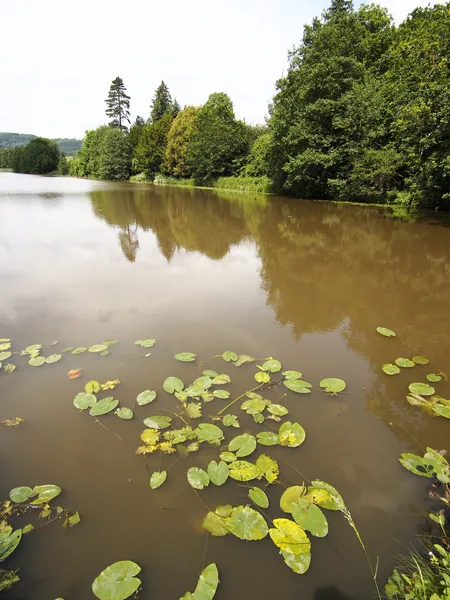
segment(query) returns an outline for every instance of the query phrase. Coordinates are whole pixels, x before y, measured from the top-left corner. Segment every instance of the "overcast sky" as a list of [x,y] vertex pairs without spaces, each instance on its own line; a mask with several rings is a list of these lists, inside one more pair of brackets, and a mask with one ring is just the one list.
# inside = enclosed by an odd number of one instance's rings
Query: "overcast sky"
[[[2,92],[0,96],[0,131],[31,133],[48,137],[83,137],[85,130],[94,128],[106,121],[104,104],[112,78],[121,76],[131,97],[132,119],[138,114],[147,119],[151,99],[155,89],[163,78],[182,106],[203,104],[211,92],[226,92],[233,100],[237,116],[251,123],[263,122],[268,103],[273,96],[275,81],[287,68],[287,51],[300,42],[303,26],[329,5],[329,1],[295,0],[132,0],[3,0],[1,11],[1,58]],[[384,3],[398,23],[419,4],[425,6],[428,2],[421,0],[388,0]]]

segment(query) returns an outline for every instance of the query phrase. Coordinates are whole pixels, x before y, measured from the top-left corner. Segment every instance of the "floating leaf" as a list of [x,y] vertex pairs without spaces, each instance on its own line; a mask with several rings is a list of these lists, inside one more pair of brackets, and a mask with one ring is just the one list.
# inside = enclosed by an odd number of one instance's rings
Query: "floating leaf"
[[160,472],[156,471],[151,474],[149,485],[152,490],[159,488],[166,480],[167,478],[167,472],[165,471]]
[[147,418],[143,421],[146,427],[161,430],[159,429],[164,429],[168,428],[171,424],[173,418],[166,416],[162,416],[156,415],[158,416],[152,416]]
[[179,353],[175,354],[175,359],[182,362],[191,362],[195,360],[196,356],[196,354],[189,352],[181,352],[183,353]]
[[263,490],[257,487],[254,487],[249,490],[248,497],[258,506],[262,508],[269,508],[269,500],[267,496]]
[[437,404],[432,407],[433,412],[439,416],[450,419],[450,406],[448,406],[440,404]]
[[22,533],[25,534],[26,534],[34,530],[35,528],[32,524],[28,524],[22,528]]
[[45,364],[45,358],[41,356],[37,356],[37,357],[32,358],[28,361],[31,366],[35,367],[39,367]]
[[[324,508],[331,510],[345,510],[345,504],[343,499],[339,492],[331,485],[321,480],[315,480],[311,482],[313,487],[308,488],[308,495],[312,495],[315,503]],[[329,502],[327,495],[323,494],[324,489],[331,498]]]
[[288,421],[280,425],[279,434],[279,444],[282,446],[293,447],[297,447],[303,443],[306,437],[305,431],[301,425],[297,423],[292,423]]
[[0,422],[0,426],[13,427],[15,427],[19,425],[24,421],[22,418],[16,417],[16,418],[12,420],[12,419],[1,420]]
[[0,350],[1,352],[9,350],[11,348],[11,344],[10,342],[0,343]]
[[417,475],[426,477],[431,478],[434,476],[436,468],[435,461],[429,458],[423,458],[411,453],[402,453],[399,461],[402,465],[406,469]]
[[382,367],[383,372],[387,374],[388,375],[395,375],[400,373],[400,369],[397,365],[393,364],[384,364]]
[[120,384],[120,380],[118,379],[114,380],[110,380],[105,382],[106,383],[101,384],[101,390],[105,391],[106,390],[111,390],[113,389]]
[[238,360],[238,355],[234,352],[230,351],[226,351],[222,354],[222,358],[227,362],[236,361]]
[[0,352],[0,362],[9,359],[11,357],[12,353],[8,351],[3,351],[5,352]]
[[436,383],[441,381],[442,377],[439,375],[432,373],[428,374],[427,373],[426,377],[429,382]]
[[326,393],[336,394],[342,391],[346,388],[346,383],[342,379],[336,378],[325,378],[320,381],[320,387],[324,389]]
[[108,350],[108,346],[104,344],[96,344],[98,345],[93,345],[88,348],[88,351],[92,353],[99,353]]
[[425,357],[418,355],[420,356],[415,356],[411,359],[415,362],[414,363],[421,365],[426,365],[429,363],[429,359]]
[[402,357],[400,357],[394,360],[397,366],[404,368],[411,368],[415,366],[415,364],[412,360]]
[[215,397],[213,394],[209,393],[203,393],[201,396],[203,401],[206,403],[213,401]]
[[418,382],[414,382],[416,383],[411,383],[409,386],[409,391],[414,394],[418,394],[422,396],[430,396],[434,394],[435,394],[435,389],[431,386],[429,384]]
[[197,437],[199,442],[206,442],[214,445],[219,446],[224,437],[223,433],[221,429],[215,425],[206,423],[202,423],[195,429],[195,433]]
[[220,452],[219,458],[220,456],[220,459],[228,463],[236,462],[237,458],[233,453],[226,451],[221,453]]
[[45,360],[45,361],[47,364],[52,364],[58,362],[62,357],[62,355],[60,354],[55,354],[48,356]]
[[212,379],[218,375],[218,374],[216,371],[209,369],[205,370],[204,370],[202,374],[211,378]]
[[297,502],[305,494],[306,490],[303,486],[291,486],[284,491],[280,499],[280,507],[283,512],[291,513],[291,504]]
[[301,498],[291,504],[291,512],[296,523],[316,537],[325,537],[328,533],[328,523],[326,518],[320,508],[307,498]]
[[67,519],[67,524],[68,522],[69,527],[71,527],[75,526],[81,522],[81,519],[79,514],[77,510],[76,512]]
[[289,552],[296,555],[310,552],[310,542],[304,530],[293,521],[283,518],[273,520],[274,528],[269,529],[269,534],[272,540],[281,550]]
[[215,385],[224,385],[231,382],[231,379],[229,375],[225,374],[216,374],[216,375],[212,380],[212,384]]
[[237,460],[229,465],[229,476],[233,479],[239,481],[248,481],[259,478],[260,472],[257,466],[247,461]]
[[[16,365],[9,363],[4,366],[4,371],[9,374],[13,373],[15,371],[16,367]],[[0,364],[1,366],[1,362]]]
[[268,527],[266,521],[259,512],[247,506],[239,506],[234,508],[231,515],[227,520],[228,527],[230,532],[237,537],[243,540],[260,540],[266,537],[268,532]]
[[235,453],[238,458],[249,456],[256,448],[257,443],[255,437],[245,432],[244,434],[237,436],[230,442],[228,446],[228,450]]
[[233,510],[233,508],[231,505],[227,504],[228,505],[218,505],[215,510],[215,513],[220,516],[226,518],[230,516]]
[[243,410],[248,414],[253,415],[260,413],[266,408],[268,402],[260,396],[246,400],[242,403],[241,408]]
[[117,340],[104,340],[103,343],[104,344],[108,346],[108,347],[117,344]]
[[298,554],[294,554],[286,551],[281,551],[285,564],[293,570],[297,574],[304,574],[308,569],[310,565],[311,561],[311,554],[310,552]]
[[213,392],[213,396],[220,399],[228,399],[230,396],[230,392],[226,390],[222,390],[220,389],[218,390],[214,390]]
[[33,496],[33,491],[30,487],[26,486],[22,486],[12,489],[10,492],[10,498],[13,502],[18,503],[26,502],[29,498]]
[[139,406],[143,406],[148,404],[152,402],[156,397],[156,391],[147,390],[142,392],[137,396],[137,397],[136,401]]
[[289,411],[288,410],[285,406],[278,404],[270,404],[267,408],[268,412],[279,417],[287,415]]
[[78,347],[73,350],[72,350],[71,354],[73,355],[77,355],[83,353],[87,351],[87,347]]
[[227,480],[229,476],[229,469],[227,464],[223,461],[217,462],[213,460],[208,464],[207,471],[210,480],[214,485],[219,486],[223,485]]
[[258,383],[266,383],[270,382],[270,378],[271,379],[269,374],[263,371],[260,371],[256,373],[254,377],[255,379]]
[[224,517],[220,516],[214,512],[210,511],[207,515],[203,521],[202,526],[203,528],[214,536],[218,537],[227,535],[229,532],[226,519]]
[[81,375],[82,374],[81,369],[72,369],[68,371],[67,376],[69,380],[73,380],[79,378]]
[[265,446],[270,446],[279,445],[280,441],[279,435],[276,434],[271,432],[260,432],[259,434],[258,432],[256,437],[258,443]]
[[252,415],[255,423],[261,424],[264,423],[265,419],[264,415],[260,413],[259,413]]
[[266,455],[262,454],[257,458],[256,465],[259,471],[259,478],[264,477],[269,483],[273,483],[278,477],[279,473],[279,467],[277,461],[273,459]]
[[386,337],[394,337],[396,336],[395,332],[390,329],[382,327],[377,327],[376,330],[378,333]]
[[305,394],[310,393],[310,389],[312,386],[310,383],[300,379],[286,379],[283,381],[283,385],[293,392]]
[[281,364],[278,360],[274,359],[269,359],[262,365],[262,369],[267,372],[273,373],[278,372],[281,370]]
[[33,496],[38,495],[38,499],[33,499],[33,504],[46,504],[59,495],[62,491],[60,487],[52,484],[47,484],[33,487]]
[[75,398],[73,402],[74,406],[80,410],[85,410],[92,407],[96,404],[97,400],[96,396],[92,394],[81,392]]
[[184,389],[184,385],[182,381],[178,378],[173,376],[169,376],[171,377],[166,378],[163,384],[163,387],[165,391],[169,393],[180,392]]
[[205,568],[199,578],[196,589],[192,594],[188,592],[179,600],[212,600],[216,592],[219,582],[218,570],[216,566],[213,562]]
[[203,375],[195,380],[193,383],[193,386],[196,387],[200,388],[203,392],[207,390],[211,387],[212,383],[212,379],[208,376]]
[[189,418],[196,419],[201,417],[202,416],[201,403],[190,403],[186,405],[186,412]]
[[115,409],[120,402],[112,397],[108,397],[101,400],[94,404],[90,411],[90,416],[100,416],[108,413]]
[[237,360],[233,363],[235,367],[240,367],[248,363],[256,361],[254,360],[256,359],[248,355],[244,355],[244,354],[238,356]]
[[105,350],[101,352],[100,351],[99,356],[106,356],[110,354],[110,350]]
[[120,418],[125,420],[129,420],[133,418],[133,411],[129,408],[125,407],[121,407],[115,411],[115,414]]
[[299,379],[302,377],[302,373],[294,370],[287,370],[289,371],[284,371],[282,374],[286,380],[294,380]]
[[101,388],[100,384],[98,381],[92,380],[88,382],[87,382],[85,386],[85,389],[86,393],[96,393],[100,392]]
[[161,435],[159,430],[153,429],[145,429],[141,434],[141,439],[145,444],[153,446],[154,445],[159,441],[160,435]]
[[199,490],[203,489],[209,485],[210,479],[206,471],[200,468],[195,467],[191,467],[187,472],[187,478],[190,485],[194,488]]
[[96,597],[102,600],[124,600],[130,597],[137,591],[141,584],[141,580],[135,577],[142,569],[137,564],[131,561],[120,561],[111,565],[101,572],[97,578],[93,581],[92,589]]
[[8,556],[12,554],[19,544],[22,537],[22,530],[20,529],[13,531],[12,532],[12,528],[7,526],[6,528],[0,531],[0,562],[4,561]]
[[223,425],[228,427],[231,426],[236,427],[234,428],[239,428],[240,426],[237,415],[228,414],[223,417]]
[[145,348],[149,348],[153,346],[156,342],[156,339],[148,338],[147,339],[141,340],[137,340],[134,344]]
[[35,352],[39,352],[42,348],[42,344],[34,344],[27,347],[26,346],[25,353],[26,353],[30,354]]
[[73,352],[71,351],[73,351],[73,347],[67,347],[63,349],[62,348],[61,353]]

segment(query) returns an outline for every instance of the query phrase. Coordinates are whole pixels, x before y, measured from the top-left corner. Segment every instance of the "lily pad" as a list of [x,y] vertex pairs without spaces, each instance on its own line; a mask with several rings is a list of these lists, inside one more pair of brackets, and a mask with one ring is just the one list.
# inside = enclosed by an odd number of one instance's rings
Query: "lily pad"
[[268,527],[266,521],[259,512],[247,506],[239,506],[234,508],[232,514],[227,520],[227,524],[230,532],[237,537],[243,540],[260,540],[266,537],[268,532]]
[[269,374],[263,371],[260,371],[256,373],[254,377],[255,379],[258,383],[266,383],[270,382],[270,378],[271,379]]
[[194,488],[199,490],[203,489],[209,485],[210,479],[207,472],[200,468],[195,467],[191,467],[187,472],[187,478],[190,485]]
[[190,403],[186,405],[186,412],[189,418],[195,419],[203,417],[202,416],[202,407],[201,403]]
[[238,458],[246,457],[253,453],[256,448],[257,443],[255,437],[245,432],[244,434],[237,436],[230,442],[228,446],[228,450],[235,453]]
[[238,356],[237,360],[233,363],[235,367],[240,367],[248,363],[256,361],[255,360],[252,356],[242,354]]
[[203,392],[202,388],[192,385],[184,390],[183,394],[184,394],[188,397],[194,398],[197,397],[201,396]]
[[301,425],[297,423],[292,423],[288,421],[280,425],[279,434],[279,445],[294,448],[292,447],[297,447],[303,443],[306,437],[305,431]]
[[295,554],[285,551],[281,551],[285,564],[290,568],[297,574],[304,574],[309,568],[311,561],[311,553],[309,552],[299,554]]
[[212,385],[224,385],[231,382],[231,377],[227,374],[216,374],[216,375],[212,380]]
[[77,355],[83,353],[87,351],[87,347],[78,347],[73,350],[72,350],[71,354],[73,355]]
[[262,369],[267,372],[273,373],[278,372],[281,370],[281,364],[278,360],[274,359],[269,359],[262,365]]
[[279,445],[280,441],[280,437],[276,434],[271,432],[260,432],[259,434],[258,432],[256,437],[258,443],[265,446],[270,446]]
[[139,406],[143,406],[148,404],[152,402],[156,397],[156,391],[147,390],[142,392],[137,396],[137,397],[136,401]]
[[85,410],[92,407],[96,404],[97,400],[96,395],[92,394],[81,392],[75,398],[73,402],[74,406],[80,410]]
[[310,552],[310,542],[304,530],[295,522],[284,518],[280,518],[273,521],[275,528],[269,529],[269,534],[272,540],[281,550],[289,552],[296,555]]
[[224,416],[222,421],[224,426],[228,427],[231,426],[237,428],[241,427],[240,426],[237,415],[228,414]]
[[62,357],[62,355],[60,354],[55,354],[48,356],[45,360],[45,361],[47,364],[52,364],[58,362]]
[[108,346],[108,347],[117,344],[117,340],[104,340],[103,343],[104,344]]
[[409,385],[409,391],[414,394],[418,394],[422,396],[431,396],[435,393],[435,389],[431,386],[429,384],[418,382],[414,382]]
[[226,390],[222,390],[220,389],[218,390],[214,390],[213,392],[213,396],[220,399],[228,399],[230,396],[230,392]]
[[442,378],[440,375],[433,373],[431,373],[426,375],[426,377],[429,382],[436,383],[440,382]]
[[376,330],[378,333],[386,337],[394,337],[396,336],[395,332],[390,329],[383,327],[377,327]]
[[33,499],[33,504],[45,504],[49,502],[56,497],[61,494],[62,489],[58,486],[50,484],[35,486],[32,491],[33,495],[38,495],[38,499]]
[[168,428],[171,424],[173,418],[166,416],[155,415],[157,416],[152,416],[147,418],[143,421],[146,427],[159,430]]
[[38,367],[42,366],[46,362],[44,357],[40,356],[35,356],[37,357],[32,358],[28,361],[30,365],[34,367]]
[[224,437],[222,430],[217,426],[212,424],[206,423],[202,423],[195,429],[195,433],[197,437],[199,442],[206,442],[214,445],[219,446]]
[[227,480],[229,476],[229,469],[227,464],[223,461],[217,462],[213,460],[208,464],[207,471],[210,480],[214,485],[219,486],[223,485]]
[[226,362],[237,361],[238,357],[238,356],[235,352],[229,351],[225,351],[222,355],[222,357]]
[[156,489],[160,487],[166,480],[167,476],[167,472],[166,471],[158,472],[160,471],[156,471],[151,474],[149,485],[152,490]]
[[184,389],[184,385],[182,381],[178,378],[173,376],[169,376],[171,377],[166,378],[163,384],[163,387],[165,391],[169,393],[180,392]]
[[205,369],[202,374],[211,378],[212,379],[218,375],[219,374],[215,371],[210,369]]
[[390,364],[384,364],[382,367],[383,372],[387,374],[388,375],[394,375],[399,374],[401,370],[397,365],[388,363]]
[[121,407],[115,411],[115,414],[120,418],[125,420],[129,420],[133,418],[133,411],[129,408],[125,407]]
[[415,362],[411,360],[403,357],[400,357],[394,360],[397,366],[404,368],[411,368],[415,366]]
[[10,492],[10,498],[13,502],[18,503],[22,503],[26,501],[33,496],[33,491],[30,487],[26,486],[22,486],[12,489]]
[[100,351],[99,356],[106,356],[110,354],[110,350],[105,350],[101,352]]
[[[15,371],[16,367],[17,366],[11,363],[9,363],[4,366],[4,371],[9,374],[13,373]],[[1,362],[0,364],[1,366]]]
[[336,378],[325,378],[320,381],[320,387],[324,389],[326,393],[336,394],[342,391],[346,388],[346,383],[342,379]]
[[151,338],[147,338],[147,339],[140,340],[142,339],[136,341],[135,344],[136,345],[146,348],[151,348],[156,343],[156,339]]
[[294,380],[299,379],[302,377],[302,373],[294,370],[286,370],[288,371],[284,371],[282,374],[286,380]]
[[142,569],[134,562],[125,560],[114,563],[101,572],[97,578],[93,581],[92,589],[95,596],[101,600],[125,600],[134,594],[139,588],[141,584],[141,580],[135,577]]
[[85,389],[86,393],[90,393],[91,394],[100,392],[101,388],[100,382],[93,380],[90,381],[85,384]]
[[11,555],[17,547],[21,540],[22,536],[22,530],[18,529],[12,532],[12,528],[7,526],[4,530],[0,531],[0,562],[4,561],[7,557]]
[[291,512],[296,523],[316,537],[325,537],[328,533],[328,523],[326,518],[320,508],[307,498],[301,498],[292,504],[291,505]]
[[10,358],[12,354],[10,351],[2,351],[4,352],[0,352],[0,361],[2,361],[6,360]]
[[195,361],[196,357],[196,354],[189,352],[181,352],[183,353],[178,353],[174,356],[176,360],[183,362],[190,362]]
[[108,413],[114,410],[118,406],[119,402],[118,400],[112,397],[108,397],[99,401],[93,405],[90,411],[90,416],[100,416]]
[[279,417],[287,415],[289,411],[288,410],[285,406],[278,404],[270,404],[267,408],[268,412],[274,415]]
[[268,402],[261,397],[259,395],[258,397],[249,399],[244,401],[241,406],[241,409],[245,411],[248,415],[254,415],[263,412],[266,407]]
[[34,344],[25,348],[25,353],[32,354],[30,353],[39,352],[42,348],[42,344]]
[[283,512],[287,513],[291,513],[291,505],[299,500],[303,497],[306,491],[304,486],[291,486],[284,491],[280,499],[280,507]]
[[256,465],[259,471],[259,478],[264,477],[269,483],[273,483],[278,477],[279,473],[279,467],[277,461],[273,459],[266,455],[262,454],[257,458]]
[[310,383],[301,379],[286,379],[283,381],[283,385],[290,390],[297,393],[305,394],[310,393],[310,389],[312,386]]
[[224,536],[229,534],[229,531],[227,523],[226,518],[219,515],[214,512],[210,511],[207,515],[203,521],[202,526],[203,528],[214,536],[219,537]]
[[260,477],[260,472],[257,466],[247,461],[242,460],[238,460],[229,464],[229,475],[232,479],[243,482],[252,480]]
[[88,351],[92,353],[99,353],[108,350],[108,346],[104,344],[96,344],[98,345],[93,345],[88,348]]
[[226,451],[221,453],[220,452],[219,458],[220,456],[220,459],[227,463],[231,463],[236,461],[237,459],[236,455],[230,452]]
[[421,476],[425,477],[430,478],[434,477],[436,470],[436,465],[434,460],[430,458],[423,458],[411,453],[402,453],[399,461],[403,467],[415,474]]
[[415,356],[411,359],[415,362],[414,363],[421,365],[426,365],[429,363],[429,359],[425,357],[418,355],[420,356]]
[[193,593],[187,592],[181,600],[211,600],[214,598],[219,582],[219,576],[216,564],[212,563],[204,569],[199,578],[196,589]]
[[193,386],[196,387],[200,388],[203,392],[207,390],[211,387],[212,383],[212,379],[208,376],[203,375],[195,380],[193,383]]
[[432,407],[433,412],[437,415],[445,418],[450,419],[450,406],[445,405],[441,404],[437,404]]
[[[308,488],[308,495],[313,495],[313,501],[321,507],[331,510],[338,510],[343,511],[346,507],[343,499],[340,493],[329,483],[319,480],[313,480],[311,483],[312,487]],[[323,494],[323,490],[327,492],[327,494]],[[331,498],[331,501],[328,499]]]
[[269,508],[269,499],[265,493],[262,489],[257,487],[254,487],[249,490],[248,497],[258,506],[262,508]]
[[0,350],[1,352],[9,350],[11,347],[11,343],[9,342],[5,342],[7,343],[0,343]]

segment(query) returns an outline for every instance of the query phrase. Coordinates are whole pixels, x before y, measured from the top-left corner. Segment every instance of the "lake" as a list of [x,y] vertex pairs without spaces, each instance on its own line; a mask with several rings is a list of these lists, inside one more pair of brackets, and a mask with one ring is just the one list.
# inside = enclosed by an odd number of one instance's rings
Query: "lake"
[[[420,447],[448,448],[450,423],[409,405],[405,399],[409,382],[424,380],[425,373],[450,370],[450,222],[434,213],[412,223],[395,219],[388,209],[279,198],[256,197],[212,191],[0,173],[0,338],[11,338],[15,352],[38,342],[45,357],[68,347],[86,347],[107,340],[118,340],[109,355],[63,353],[60,362],[33,369],[20,354],[9,359],[18,366],[13,374],[0,373],[0,420],[19,416],[26,421],[18,428],[0,428],[0,499],[7,499],[12,487],[53,483],[61,487],[60,505],[80,511],[81,524],[67,531],[57,521],[27,535],[2,568],[20,568],[21,582],[3,594],[6,600],[80,599],[94,597],[90,585],[103,568],[118,560],[130,559],[142,566],[142,600],[176,600],[194,589],[202,567],[216,561],[221,582],[216,599],[363,600],[374,597],[373,582],[357,539],[340,512],[326,511],[330,532],[325,539],[312,538],[312,562],[308,573],[298,576],[287,567],[270,538],[249,542],[233,537],[208,537],[201,526],[209,506],[250,504],[245,485],[231,480],[195,493],[185,479],[190,466],[204,467],[219,454],[211,445],[178,460],[178,454],[136,456],[145,417],[179,411],[180,403],[160,387],[170,374],[189,384],[206,368],[231,375],[230,400],[256,386],[254,375],[267,357],[277,358],[285,369],[299,370],[312,385],[311,394],[296,394],[279,385],[265,391],[263,396],[288,408],[290,422],[298,421],[306,430],[306,440],[299,448],[259,447],[246,461],[264,452],[279,461],[281,485],[272,483],[266,491],[271,503],[265,514],[272,519],[285,516],[278,506],[283,486],[300,485],[306,480],[321,479],[335,486],[342,494],[374,562],[379,555],[379,583],[383,586],[404,546],[414,542],[430,511],[440,507],[427,496],[430,481],[408,473],[397,461],[401,451],[421,452]],[[76,410],[72,401],[89,380],[117,380],[122,382],[111,394],[134,411],[133,421],[120,420],[112,413],[99,418],[103,428],[88,413]],[[238,416],[242,428],[223,427],[227,442],[239,433],[278,429],[279,423],[257,424],[236,403],[229,411]],[[428,367],[417,366],[391,378],[381,371],[382,364],[419,354],[431,359]],[[348,384],[344,392],[330,397],[318,386],[323,377],[340,377]],[[259,360],[239,368],[216,356],[228,350],[253,356]],[[204,405],[201,422],[206,422],[228,403],[218,398]],[[160,468],[168,470],[167,481],[157,491],[149,488],[149,475]],[[136,406],[136,396],[146,389],[157,390],[157,400],[146,406]],[[175,361],[174,354],[187,351],[198,355],[192,364]],[[376,332],[377,325],[394,329],[398,337],[387,339]],[[439,395],[450,397],[450,384],[444,380],[436,385]],[[135,345],[136,339],[157,338],[151,349]],[[83,377],[69,381],[67,371],[80,367]]]

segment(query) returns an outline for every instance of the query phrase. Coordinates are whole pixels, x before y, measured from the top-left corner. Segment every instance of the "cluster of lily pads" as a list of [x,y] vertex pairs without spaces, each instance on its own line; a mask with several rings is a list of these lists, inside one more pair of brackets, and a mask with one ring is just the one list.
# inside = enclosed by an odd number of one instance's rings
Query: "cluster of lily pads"
[[[438,416],[450,419],[450,400],[444,398],[437,394],[434,386],[429,384],[435,384],[448,379],[446,374],[439,371],[436,373],[432,372],[426,374],[426,382],[413,382],[409,384],[408,389],[410,393],[407,396],[408,403],[413,406],[420,406],[432,414]],[[398,375],[403,370],[413,368],[417,366],[425,366],[429,364],[429,359],[420,355],[411,357],[413,358],[397,357],[393,363],[387,363],[382,365],[383,372],[391,376]],[[385,328],[377,328],[378,332],[387,337],[395,337],[395,332]]]

